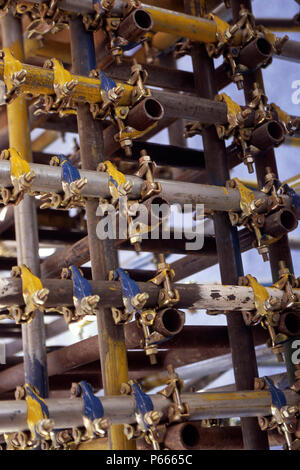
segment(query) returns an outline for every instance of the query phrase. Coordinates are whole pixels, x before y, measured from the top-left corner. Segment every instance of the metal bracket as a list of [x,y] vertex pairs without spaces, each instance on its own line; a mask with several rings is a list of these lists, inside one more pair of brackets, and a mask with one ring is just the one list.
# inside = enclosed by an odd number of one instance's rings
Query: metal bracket
[[129,50],[138,45],[138,43],[132,43],[119,34],[119,28],[123,20],[135,9],[141,7],[141,2],[138,0],[130,0],[124,3],[124,5],[121,11],[114,12],[114,2],[110,0],[99,0],[94,2],[94,14],[89,14],[83,15],[83,23],[88,31],[96,31],[101,28],[106,34],[108,39],[110,52],[113,58],[119,63],[125,50]]
[[10,148],[2,151],[0,155],[0,160],[10,160],[10,176],[13,187],[11,188],[0,188],[1,202],[5,205],[18,205],[23,198],[25,193],[30,192],[31,184],[35,177],[34,171],[32,171],[28,162],[22,158],[22,155],[14,148]]
[[170,406],[168,412],[168,417],[169,423],[180,422],[186,419],[190,416],[190,411],[188,403],[183,403],[181,397],[181,392],[184,386],[184,382],[180,379],[177,373],[175,373],[174,368],[171,364],[167,367],[169,378],[167,382],[167,387],[161,391],[157,392],[168,398],[172,398],[173,403]]
[[4,97],[6,103],[8,104],[12,102],[21,92],[21,88],[24,83],[26,79],[27,71],[23,67],[21,62],[15,58],[13,54],[9,48],[4,48],[0,53],[0,59],[2,59],[4,63],[4,72],[3,77],[6,88],[6,93]]
[[268,172],[269,170],[267,167],[266,182],[266,186],[261,190],[270,196],[265,199],[260,198],[256,200],[254,193],[236,178],[227,182],[226,185],[229,188],[235,188],[239,190],[240,194],[240,203],[241,213],[229,212],[229,215],[232,225],[245,225],[249,230],[255,234],[257,248],[259,253],[263,256],[264,261],[268,260],[269,245],[275,242],[283,236],[275,237],[263,232],[266,216],[277,211],[284,206],[284,201],[282,197],[278,195],[279,184],[274,185],[274,175]]
[[172,289],[171,282],[175,275],[175,270],[171,269],[169,264],[165,262],[165,256],[162,254],[158,254],[159,260],[157,267],[157,275],[149,281],[157,285],[163,285],[159,293],[158,302],[158,307],[160,308],[168,306],[172,306],[177,303],[180,299],[179,293],[177,289]]
[[106,75],[103,71],[99,70],[92,70],[89,75],[90,77],[100,79],[100,90],[102,101],[101,105],[97,103],[93,104],[90,104],[90,110],[95,120],[96,119],[105,119],[109,116],[112,120],[119,102],[123,95],[125,90],[122,85],[117,85],[115,81],[111,78]]
[[24,1],[17,9],[18,14],[29,14],[32,20],[26,29],[28,39],[42,39],[46,34],[50,33],[54,34],[69,28],[69,15],[67,12],[60,10],[58,6],[59,0],[43,0],[43,2],[34,4],[28,7]]
[[299,286],[299,280],[286,269],[285,265],[281,260],[279,273],[280,279],[271,287],[286,291],[281,301],[275,298],[270,298],[268,293],[264,286],[258,283],[256,279],[250,275],[239,278],[239,285],[245,286],[249,286],[253,289],[256,312],[243,312],[243,316],[246,324],[256,324],[260,322],[263,327],[267,329],[269,333],[272,350],[280,362],[282,362],[283,343],[288,340],[289,336],[278,329],[281,319],[281,315],[285,313],[287,309],[299,309],[299,300],[296,294],[294,294],[293,289]]
[[122,297],[124,306],[124,310],[121,311],[120,309],[112,308],[113,317],[116,324],[125,323],[129,323],[132,319],[134,314],[138,312],[143,308],[149,297],[148,293],[141,293],[137,283],[132,279],[130,277],[128,273],[122,269],[120,267],[114,271],[109,271],[109,281],[120,281],[122,286]]
[[66,323],[78,322],[88,315],[96,315],[99,310],[100,297],[97,295],[93,295],[91,285],[89,281],[83,277],[81,270],[74,265],[73,265],[68,268],[62,268],[61,279],[72,279],[73,285],[73,293],[74,309],[63,307],[59,307],[47,309],[47,312],[55,311],[64,315]]
[[22,265],[13,267],[11,273],[11,277],[21,277],[22,281],[22,291],[25,304],[25,308],[20,306],[14,306],[3,308],[0,311],[8,310],[8,315],[4,314],[0,316],[2,318],[9,318],[15,320],[17,324],[24,323],[30,323],[34,318],[36,310],[45,311],[45,304],[49,294],[49,290],[43,287],[40,279],[32,274],[31,270],[24,264]]
[[35,114],[48,113],[58,113],[60,117],[67,116],[71,114],[76,114],[77,111],[72,99],[72,93],[78,84],[78,80],[74,78],[70,72],[65,69],[60,61],[54,58],[46,61],[43,67],[47,69],[52,69],[54,73],[53,86],[55,95],[40,96],[35,104],[38,109],[35,112]]
[[75,433],[79,439],[77,439],[77,445],[80,441],[84,441],[100,437],[104,437],[107,431],[109,423],[107,419],[103,418],[104,414],[104,409],[101,400],[93,394],[93,390],[90,384],[89,385],[86,381],[82,381],[78,383],[73,383],[71,391],[72,395],[76,397],[82,397],[84,402],[83,419],[83,423],[86,431],[83,435],[78,428]]
[[267,417],[259,418],[259,423],[262,430],[272,429],[277,428],[279,432],[284,435],[286,442],[286,448],[289,450],[299,450],[300,446],[300,440],[292,437],[297,428],[297,422],[299,418],[299,410],[298,406],[288,406],[283,391],[274,385],[273,381],[268,377],[264,377],[263,389],[267,385],[272,397],[271,412],[272,417],[268,419]]
[[97,168],[97,171],[107,172],[109,176],[108,184],[110,193],[112,198],[110,202],[112,205],[117,206],[120,197],[124,197],[128,195],[132,189],[133,185],[132,181],[126,179],[125,175],[116,168],[113,163],[108,160],[100,163]]
[[160,450],[157,426],[159,423],[163,413],[154,410],[154,406],[150,396],[143,392],[140,386],[135,381],[131,380],[127,383],[122,384],[121,389],[121,393],[124,394],[132,395],[135,401],[135,414],[137,423],[135,426],[126,424],[124,427],[124,432],[128,440],[143,436],[147,443],[151,445],[154,450]]
[[27,383],[23,386],[18,386],[15,392],[15,398],[18,400],[25,399],[27,404],[27,423],[30,434],[29,436],[27,432],[18,432],[5,435],[5,440],[7,445],[7,449],[12,450],[28,450],[32,449],[39,450],[48,450],[53,447],[54,431],[53,431],[55,423],[54,423],[53,419],[50,419],[49,410],[46,402],[39,394],[37,388]]
[[145,83],[148,77],[148,73],[143,67],[143,66],[137,63],[136,59],[133,59],[133,64],[131,68],[131,75],[127,83],[135,87],[132,91],[132,106],[133,106],[144,98],[144,97],[151,96],[151,92],[149,88],[145,88]]
[[147,154],[146,150],[142,150],[140,154],[141,156],[139,159],[139,168],[135,175],[141,178],[145,178],[145,181],[142,186],[141,191],[141,197],[142,201],[154,195],[160,194],[162,190],[161,184],[154,181],[154,175],[156,167],[156,163],[152,161],[150,156]]
[[57,209],[62,209],[66,210],[72,208],[85,207],[85,199],[81,193],[82,190],[87,183],[87,178],[81,178],[79,171],[64,155],[53,156],[50,162],[50,166],[61,166],[62,169],[61,176],[63,195],[55,193],[43,193],[41,199],[42,202],[41,209],[46,209],[50,207]]

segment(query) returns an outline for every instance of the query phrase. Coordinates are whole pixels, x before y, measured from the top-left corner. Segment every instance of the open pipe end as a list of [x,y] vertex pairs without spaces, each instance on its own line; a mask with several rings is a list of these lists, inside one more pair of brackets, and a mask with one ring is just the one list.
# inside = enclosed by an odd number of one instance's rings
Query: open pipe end
[[268,148],[277,146],[281,144],[284,140],[285,134],[283,127],[280,123],[274,120],[266,122],[252,132],[251,144],[258,148],[262,150],[267,150]]
[[189,423],[188,423],[182,428],[181,435],[181,439],[183,444],[186,448],[191,449],[196,448],[200,443],[200,434],[197,426],[193,424]]
[[141,8],[134,10],[133,14],[133,18],[136,25],[140,30],[144,30],[145,32],[150,31],[153,27],[153,20],[150,14],[145,10]]
[[156,99],[152,97],[147,97],[133,107],[128,116],[127,120],[127,124],[132,127],[140,131],[145,130],[158,121],[163,118],[164,114],[164,109],[160,102]]
[[273,52],[273,48],[271,43],[264,37],[260,37],[253,40],[243,48],[240,52],[239,58],[239,62],[249,68],[252,69],[261,65],[271,58]]
[[298,225],[298,221],[296,216],[294,212],[288,209],[282,209],[266,217],[263,229],[265,234],[272,235],[270,236],[276,237],[280,236],[289,232],[296,229]]
[[296,336],[300,334],[300,312],[288,311],[280,315],[279,331],[289,336]]
[[118,35],[132,42],[138,42],[140,38],[153,28],[153,21],[151,16],[145,9],[139,8],[133,11],[125,18],[121,22],[118,31]]
[[154,324],[154,329],[165,336],[172,336],[177,334],[181,332],[184,326],[185,320],[185,314],[181,311],[174,308],[167,308],[157,313]]
[[144,99],[143,102],[145,113],[147,116],[153,120],[161,120],[164,115],[164,109],[160,102],[157,100],[151,97]]
[[272,44],[266,39],[262,37],[257,39],[256,40],[256,48],[259,53],[267,59],[267,58],[271,56],[273,48],[272,49]]
[[297,219],[295,215],[292,211],[288,210],[282,210],[280,215],[280,219],[281,225],[285,228],[287,232],[289,232],[297,228],[298,223]]
[[195,450],[200,448],[200,434],[199,429],[197,425],[190,422],[174,425],[168,428],[167,433],[164,443],[168,449],[184,450]]

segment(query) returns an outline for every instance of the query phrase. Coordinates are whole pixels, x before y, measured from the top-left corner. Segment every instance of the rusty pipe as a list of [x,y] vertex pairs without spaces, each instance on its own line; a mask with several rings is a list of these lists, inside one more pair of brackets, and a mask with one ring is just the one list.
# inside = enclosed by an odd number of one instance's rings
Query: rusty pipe
[[271,43],[266,39],[261,37],[253,40],[243,48],[241,49],[239,57],[239,62],[243,65],[247,66],[248,68],[253,69],[261,65],[267,61],[272,55],[273,48]]
[[153,326],[154,330],[158,332],[167,337],[175,335],[181,332],[183,329],[185,321],[185,314],[183,311],[173,308],[167,308],[157,312]]
[[158,100],[152,97],[148,97],[144,99],[139,103],[135,106],[129,114],[127,120],[127,124],[132,127],[140,131],[145,130],[153,124],[163,118],[164,114],[164,109]]
[[[241,428],[240,426],[223,426],[203,427],[200,421],[192,421],[173,425],[167,428],[164,440],[164,446],[171,450],[244,450]],[[269,444],[273,446],[284,445],[284,436],[282,436],[276,431],[269,431],[268,436]],[[137,442],[137,448],[140,450],[148,450],[152,448],[146,444],[144,440],[140,439]]]
[[130,42],[137,42],[139,39],[153,28],[153,21],[151,16],[145,9],[139,8],[134,10],[123,20],[122,20],[118,29],[118,35],[124,38]]
[[[141,131],[145,130],[153,124],[159,121],[164,115],[164,108],[157,99],[151,97],[147,97],[131,109],[129,113],[126,121],[129,126]],[[120,148],[120,144],[117,139],[119,130],[116,125],[112,124],[107,127],[103,132],[104,142],[104,154],[108,158],[116,152]]]
[[254,129],[250,142],[253,145],[261,150],[266,150],[271,147],[275,147],[281,144],[284,140],[285,133],[282,125],[278,122],[274,120],[271,120]]
[[154,228],[155,224],[168,219],[170,212],[170,206],[167,200],[159,195],[155,195],[145,200],[142,205],[146,208],[148,216],[148,223]]
[[274,237],[278,237],[297,228],[298,224],[297,218],[293,211],[288,209],[284,208],[269,215],[265,218],[265,222],[263,228],[263,232]]
[[290,311],[292,310],[288,310],[281,314],[280,316],[280,320],[278,328],[279,331],[284,334],[288,336],[296,336],[300,334],[300,312]]
[[166,434],[164,441],[165,447],[172,450],[174,449],[179,450],[194,450],[199,449],[201,440],[200,439],[200,428],[195,424],[191,422],[186,422],[184,423],[176,424],[168,428]]

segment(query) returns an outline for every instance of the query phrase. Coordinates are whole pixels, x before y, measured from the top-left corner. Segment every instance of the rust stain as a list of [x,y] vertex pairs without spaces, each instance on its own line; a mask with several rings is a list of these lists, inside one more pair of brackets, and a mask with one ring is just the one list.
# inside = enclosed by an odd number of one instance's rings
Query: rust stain
[[231,294],[227,296],[227,299],[231,301],[232,301],[236,300],[236,296],[233,294]]
[[221,294],[218,292],[212,292],[211,294],[211,298],[214,299],[216,299],[221,298]]

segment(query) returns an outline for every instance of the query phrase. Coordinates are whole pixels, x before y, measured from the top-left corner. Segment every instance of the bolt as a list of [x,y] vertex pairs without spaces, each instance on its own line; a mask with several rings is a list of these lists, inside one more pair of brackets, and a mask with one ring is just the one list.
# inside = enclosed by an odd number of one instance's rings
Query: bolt
[[25,392],[24,387],[20,386],[17,386],[15,392],[15,399],[18,400],[22,400],[25,396]]
[[260,198],[260,199],[255,200],[254,204],[256,208],[259,208],[263,203],[263,199]]
[[270,299],[269,302],[272,307],[276,306],[278,303],[278,299],[274,297]]
[[149,357],[151,366],[152,365],[156,365],[157,363],[157,359],[155,354],[150,354]]
[[261,378],[255,377],[254,382],[254,390],[263,390],[265,387],[265,382],[263,378]]
[[134,244],[134,248],[137,253],[140,253],[141,251],[141,246],[140,242],[135,242]]

